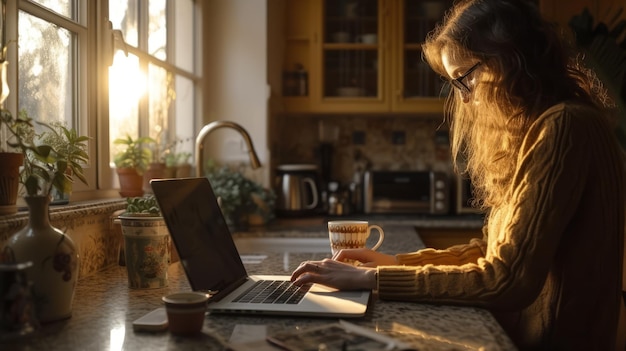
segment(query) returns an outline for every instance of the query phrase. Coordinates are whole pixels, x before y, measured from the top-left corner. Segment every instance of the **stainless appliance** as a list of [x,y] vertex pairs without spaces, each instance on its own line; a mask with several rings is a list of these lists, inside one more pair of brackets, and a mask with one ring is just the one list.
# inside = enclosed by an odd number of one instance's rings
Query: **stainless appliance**
[[319,202],[319,188],[317,183],[318,175],[317,165],[307,164],[287,164],[278,166],[276,170],[275,187],[277,196],[276,207],[276,213],[279,215],[304,215],[316,213]]
[[458,175],[457,177],[456,192],[456,214],[477,213],[481,211],[476,208],[471,206],[470,202],[473,195],[473,190],[471,182],[469,178]]
[[364,213],[402,213],[425,214],[448,214],[450,210],[450,187],[447,173],[428,171],[367,171],[364,176]]

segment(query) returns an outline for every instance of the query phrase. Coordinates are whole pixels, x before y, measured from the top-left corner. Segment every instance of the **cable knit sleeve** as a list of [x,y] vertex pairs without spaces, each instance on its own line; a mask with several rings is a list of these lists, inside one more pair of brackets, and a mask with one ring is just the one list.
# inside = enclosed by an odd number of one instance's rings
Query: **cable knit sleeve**
[[476,263],[479,257],[484,257],[484,250],[486,243],[482,240],[476,239],[472,239],[469,244],[457,245],[451,247],[444,250],[440,250],[429,248],[423,249],[413,253],[399,254],[395,256],[399,264],[403,265],[418,266],[427,264],[446,265],[462,265],[468,263]]
[[531,302],[541,290],[561,238],[576,209],[582,193],[589,167],[588,154],[584,149],[589,142],[593,142],[594,128],[598,129],[597,119],[575,113],[569,113],[566,105],[562,104],[554,107],[542,115],[531,127],[523,143],[512,182],[511,194],[507,203],[491,212],[483,241],[476,239],[466,245],[457,246],[444,250],[425,249],[411,254],[397,255],[400,265],[378,267],[378,290],[382,299],[408,300],[452,304],[468,304],[492,307],[519,308]]

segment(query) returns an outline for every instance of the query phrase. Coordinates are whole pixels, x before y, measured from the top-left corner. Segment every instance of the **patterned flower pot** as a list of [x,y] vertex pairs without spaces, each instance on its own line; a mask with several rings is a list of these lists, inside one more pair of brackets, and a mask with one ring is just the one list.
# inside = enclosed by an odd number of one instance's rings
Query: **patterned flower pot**
[[165,288],[168,284],[167,273],[170,261],[170,237],[165,223],[162,217],[152,215],[130,214],[123,214],[119,216],[121,222],[121,226],[125,244],[125,262],[127,269],[129,287],[135,289]]

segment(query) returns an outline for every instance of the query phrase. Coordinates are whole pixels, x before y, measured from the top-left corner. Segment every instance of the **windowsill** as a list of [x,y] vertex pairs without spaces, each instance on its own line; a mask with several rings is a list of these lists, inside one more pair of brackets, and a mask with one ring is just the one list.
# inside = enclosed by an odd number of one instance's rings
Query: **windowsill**
[[[61,205],[51,205],[49,209],[50,220],[54,222],[68,220],[79,217],[102,214],[106,213],[110,214],[118,210],[125,208],[126,199],[117,197],[118,198],[93,199],[91,200],[77,201],[72,200],[69,204]],[[20,206],[17,213],[8,215],[0,216],[0,233],[13,232],[23,227],[28,221],[29,212],[27,208]]]
[[[114,225],[113,220],[118,212],[122,212],[126,207],[126,200],[118,195],[116,198],[94,199],[82,201],[72,200],[69,204],[50,206],[49,211],[50,224],[67,234],[73,239],[79,249],[80,265],[80,277],[88,276],[110,265],[118,264],[119,260],[120,250],[123,244],[123,238],[120,231]],[[21,210],[14,214],[0,216],[0,248],[4,247],[11,237],[27,225],[29,220],[29,210]]]

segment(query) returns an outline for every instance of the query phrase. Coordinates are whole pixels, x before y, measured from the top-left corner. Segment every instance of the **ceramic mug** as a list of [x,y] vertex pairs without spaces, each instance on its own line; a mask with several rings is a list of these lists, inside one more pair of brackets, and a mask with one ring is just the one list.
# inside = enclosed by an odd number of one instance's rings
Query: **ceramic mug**
[[369,33],[371,34],[364,34],[357,37],[359,43],[360,42],[366,44],[376,44],[377,42],[377,34]]
[[366,248],[366,244],[372,229],[377,229],[379,236],[377,243],[371,247],[371,250],[375,250],[380,247],[384,239],[384,231],[379,225],[369,225],[368,221],[350,220],[340,220],[338,221],[328,221],[328,227],[329,237],[332,254],[334,255],[343,249],[347,249]]

